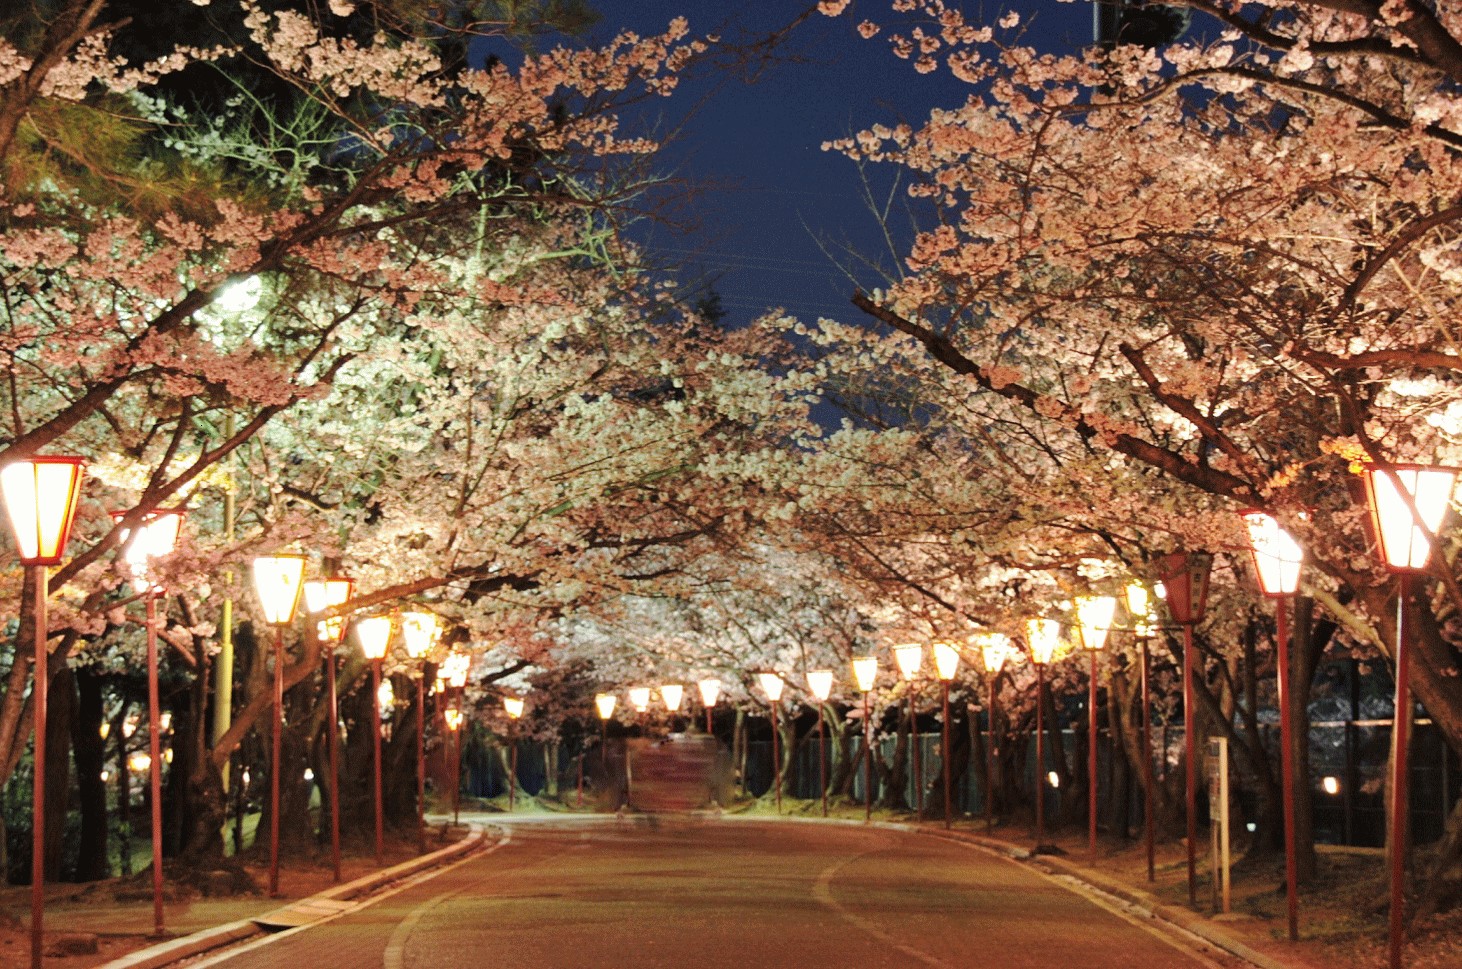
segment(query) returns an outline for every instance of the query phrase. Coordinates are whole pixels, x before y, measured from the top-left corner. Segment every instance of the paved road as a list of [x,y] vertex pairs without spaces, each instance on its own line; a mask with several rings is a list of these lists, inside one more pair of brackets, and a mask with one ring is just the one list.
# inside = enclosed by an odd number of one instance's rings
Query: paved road
[[992,967],[1003,969],[1184,969],[1234,964],[1190,955],[1150,928],[1118,915],[1021,864],[927,835],[853,826],[642,819],[517,824],[505,845],[352,913],[208,964],[228,969],[484,969],[501,966],[516,969],[878,969]]

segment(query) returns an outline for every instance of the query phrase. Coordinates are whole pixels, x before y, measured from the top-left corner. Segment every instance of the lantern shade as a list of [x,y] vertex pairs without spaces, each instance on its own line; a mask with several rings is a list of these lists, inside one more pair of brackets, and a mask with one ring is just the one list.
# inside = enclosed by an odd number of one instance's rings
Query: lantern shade
[[256,591],[264,613],[266,623],[278,626],[288,625],[293,621],[301,596],[305,563],[305,556],[286,554],[256,557],[253,561],[253,573]]
[[354,631],[366,659],[373,662],[383,660],[388,650],[392,631],[392,619],[388,616],[373,616],[354,622]]
[[20,561],[26,566],[50,566],[59,564],[63,556],[75,514],[83,471],[84,460],[78,457],[39,456],[28,460],[16,462],[0,469],[0,490],[3,494]]
[[651,696],[651,689],[643,687],[630,689],[628,693],[631,705],[634,706],[638,713],[643,713],[647,711],[650,704]]
[[595,695],[595,703],[598,715],[601,720],[607,720],[612,716],[617,705],[617,695],[610,693],[600,693]]
[[995,632],[977,633],[972,639],[978,646],[985,671],[990,674],[997,673],[1011,655],[1011,646],[1009,637],[1001,633]]
[[435,644],[439,631],[439,623],[436,615],[430,612],[408,611],[401,614],[401,623],[402,637],[407,654],[411,659],[420,661],[426,657]]
[[779,701],[782,695],[785,684],[781,676],[775,672],[765,671],[757,674],[760,687],[770,702],[775,703]]
[[901,674],[905,680],[911,681],[916,678],[922,665],[923,657],[923,648],[920,644],[912,643],[895,646],[893,650],[895,662]]
[[448,708],[443,713],[445,724],[448,730],[454,733],[461,727],[463,720],[463,716],[462,711],[456,708]]
[[[1383,562],[1391,571],[1420,571],[1426,568],[1432,549],[1430,537],[1437,535],[1449,505],[1459,470],[1454,468],[1404,464],[1366,464],[1364,468],[1367,493],[1373,524]],[[1412,513],[1407,496],[1414,502],[1416,514]]]
[[704,707],[714,707],[718,701],[721,685],[718,678],[704,678],[699,681],[697,685]]
[[1111,628],[1118,600],[1112,596],[1083,596],[1075,599],[1075,608],[1082,644],[1087,650],[1099,650],[1103,648]]
[[1027,643],[1034,663],[1043,666],[1051,662],[1059,648],[1061,626],[1058,620],[1047,618],[1035,618],[1027,621]]
[[1147,586],[1143,583],[1134,581],[1128,584],[1124,591],[1125,604],[1128,615],[1132,621],[1134,631],[1139,635],[1146,635],[1150,632],[1148,621],[1151,608],[1151,594]]
[[[158,587],[147,578],[148,567],[152,559],[163,557],[171,553],[176,546],[183,514],[182,510],[164,510],[147,514],[136,530],[124,529],[121,541],[123,546],[122,559],[134,581],[144,584],[151,591]],[[115,522],[121,522],[127,512],[113,512],[112,517]]]
[[444,663],[448,670],[448,685],[453,688],[460,689],[465,688],[472,663],[471,657],[465,653],[454,651],[449,655]]
[[[303,594],[307,613],[317,613],[348,602],[353,590],[354,580],[344,576],[337,576],[322,580],[311,580],[304,583]],[[318,623],[317,632],[321,642],[335,644],[341,642],[345,634],[346,616],[335,616]]]
[[855,680],[860,692],[867,693],[874,689],[877,673],[877,658],[872,656],[854,657],[851,664]]
[[1261,590],[1264,595],[1274,597],[1293,595],[1297,592],[1304,556],[1303,549],[1273,516],[1261,510],[1252,509],[1241,512],[1247,527],[1253,559]]
[[814,698],[821,702],[829,699],[834,681],[834,672],[829,669],[811,670],[807,675],[809,691]]
[[520,718],[524,711],[525,701],[519,697],[507,696],[503,698],[504,710],[509,718],[515,720]]
[[1190,552],[1178,551],[1163,557],[1158,564],[1162,586],[1162,593],[1174,620],[1181,624],[1194,624],[1202,622],[1206,609],[1212,556],[1205,552]]
[[947,683],[953,679],[959,666],[960,654],[956,647],[946,642],[936,642],[932,648],[938,678]]
[[684,686],[677,684],[667,684],[661,686],[659,692],[667,710],[671,713],[678,712],[683,702]]

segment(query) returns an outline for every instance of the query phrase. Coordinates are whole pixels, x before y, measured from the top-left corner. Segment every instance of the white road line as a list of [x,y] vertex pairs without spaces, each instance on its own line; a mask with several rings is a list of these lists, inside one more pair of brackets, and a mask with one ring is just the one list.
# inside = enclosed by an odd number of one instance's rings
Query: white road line
[[[507,845],[511,839],[511,832],[504,831],[502,838],[495,844],[481,851],[473,852],[449,864],[420,873],[393,887],[339,912],[310,923],[275,933],[195,962],[183,963],[191,969],[203,969],[222,964],[238,956],[327,923],[343,916],[355,913],[483,856],[494,852]],[[389,942],[386,957],[388,967],[391,953]],[[396,933],[392,933],[392,943],[396,941]],[[412,921],[411,916],[401,924]],[[419,917],[415,910],[412,917]]]
[[838,871],[854,860],[876,852],[869,851],[846,858],[824,869],[819,875],[811,890],[812,898],[861,931],[881,941],[907,956],[935,969],[959,969],[954,965],[904,943],[894,936],[880,929],[870,921],[858,915],[837,901],[831,894],[831,883]]

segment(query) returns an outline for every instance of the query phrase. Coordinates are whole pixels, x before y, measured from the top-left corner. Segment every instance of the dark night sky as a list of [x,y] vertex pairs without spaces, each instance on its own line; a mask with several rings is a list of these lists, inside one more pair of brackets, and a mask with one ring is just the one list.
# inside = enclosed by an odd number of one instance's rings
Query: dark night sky
[[[886,0],[855,0],[847,13],[835,19],[816,14],[796,29],[783,52],[799,60],[770,65],[755,84],[708,75],[683,85],[670,100],[653,106],[667,125],[684,124],[678,140],[663,153],[661,165],[689,181],[711,186],[690,204],[695,231],[678,235],[646,222],[637,233],[685,284],[710,276],[733,325],[747,321],[772,306],[782,306],[797,316],[849,316],[853,283],[818,245],[819,237],[838,249],[845,243],[890,267],[893,260],[864,201],[856,166],[838,153],[821,151],[820,144],[880,122],[920,124],[931,108],[958,106],[972,90],[943,69],[925,76],[889,52],[887,38],[894,17]],[[594,39],[604,39],[623,27],[646,34],[659,31],[675,16],[687,16],[692,34],[720,33],[725,41],[781,28],[805,8],[803,0],[721,4],[698,0],[604,0]],[[1091,4],[1048,0],[1013,0],[986,8],[991,22],[1012,7],[1022,13],[1026,42],[1052,52],[1067,53],[1091,42]],[[875,39],[863,40],[854,29],[864,17],[886,27]],[[878,273],[864,269],[855,274],[864,287],[881,284]],[[886,165],[875,174],[885,192],[891,171]]]

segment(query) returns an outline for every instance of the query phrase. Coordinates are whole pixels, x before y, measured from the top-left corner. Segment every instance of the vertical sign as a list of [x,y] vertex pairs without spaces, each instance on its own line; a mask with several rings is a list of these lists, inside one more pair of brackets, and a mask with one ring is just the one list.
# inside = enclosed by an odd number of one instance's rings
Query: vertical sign
[[1208,784],[1211,838],[1211,858],[1213,905],[1224,913],[1231,912],[1230,843],[1230,802],[1228,756],[1228,741],[1226,737],[1210,737],[1208,741],[1206,764]]

